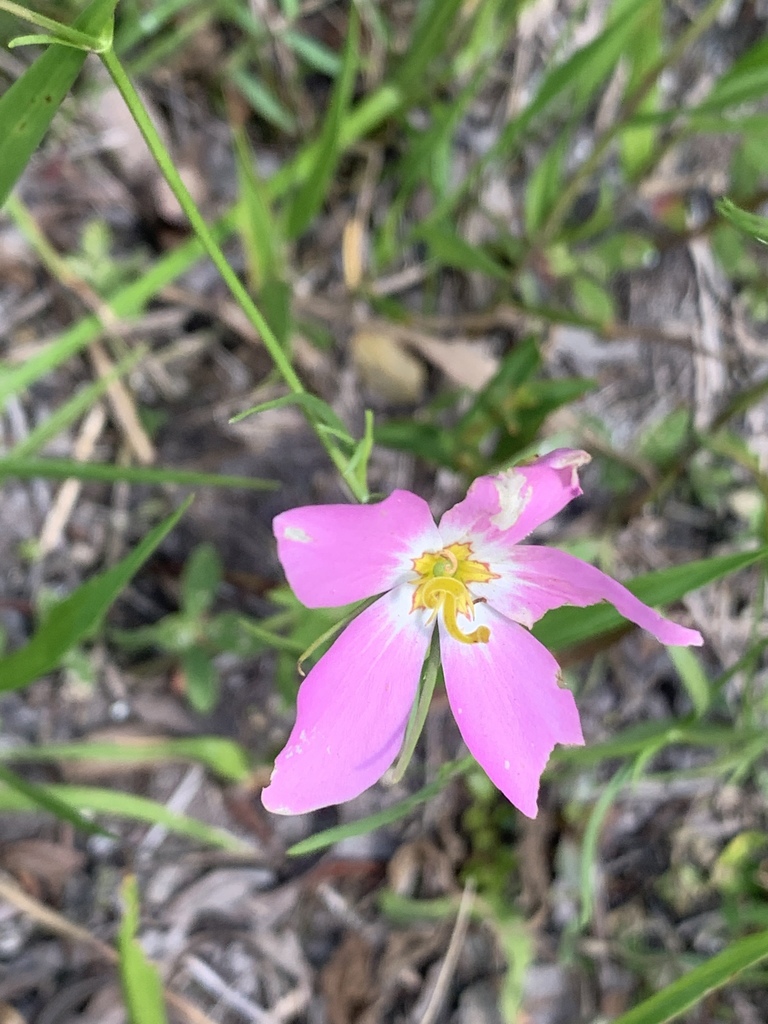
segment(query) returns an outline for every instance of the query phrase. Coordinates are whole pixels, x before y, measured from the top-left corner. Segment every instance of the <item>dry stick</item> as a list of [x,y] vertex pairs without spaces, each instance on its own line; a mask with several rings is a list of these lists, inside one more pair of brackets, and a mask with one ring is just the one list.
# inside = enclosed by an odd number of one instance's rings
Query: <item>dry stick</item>
[[[6,873],[0,871],[0,897],[33,919],[39,926],[63,939],[88,947],[98,956],[112,965],[119,966],[120,958],[115,948],[93,936],[86,930],[72,923],[68,919],[49,908],[28,894]],[[184,997],[166,988],[164,996],[171,1007],[186,1017],[190,1024],[216,1024],[213,1020]]]
[[[39,540],[40,555],[46,555],[58,547],[61,542],[64,530],[76,504],[82,488],[82,480],[68,479],[60,487],[53,505],[47,515]],[[91,407],[82,424],[73,449],[74,460],[80,462],[90,461],[106,422],[106,416],[102,404],[98,403]]]
[[[106,335],[114,338],[118,336],[119,320],[111,309],[88,283],[75,273],[49,243],[31,213],[15,193],[6,204],[7,210],[50,274],[65,288],[75,294],[82,304],[95,315],[100,322]],[[116,420],[120,425],[138,461],[145,466],[155,461],[155,449],[141,423],[132,397],[122,381],[116,377],[107,385],[107,392]],[[95,340],[88,348],[90,359],[96,374],[103,379],[114,373],[114,365],[101,342]]]
[[476,887],[473,879],[469,879],[463,892],[451,938],[430,999],[419,1024],[435,1024],[446,997],[458,959],[460,955],[469,925],[475,897]]

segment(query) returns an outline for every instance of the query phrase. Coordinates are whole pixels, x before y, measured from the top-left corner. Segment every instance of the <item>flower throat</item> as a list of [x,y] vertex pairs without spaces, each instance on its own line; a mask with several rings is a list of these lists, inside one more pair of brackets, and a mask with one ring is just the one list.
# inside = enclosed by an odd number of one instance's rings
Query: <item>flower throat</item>
[[428,621],[432,622],[440,611],[444,625],[450,636],[464,644],[487,643],[490,638],[490,629],[484,625],[480,625],[470,632],[462,632],[457,617],[462,615],[471,622],[474,618],[474,602],[467,584],[487,582],[500,576],[492,572],[487,564],[470,558],[472,552],[471,544],[454,543],[436,552],[427,552],[413,560],[414,571],[418,574],[418,579],[413,581],[416,587],[411,610],[426,609],[432,613]]

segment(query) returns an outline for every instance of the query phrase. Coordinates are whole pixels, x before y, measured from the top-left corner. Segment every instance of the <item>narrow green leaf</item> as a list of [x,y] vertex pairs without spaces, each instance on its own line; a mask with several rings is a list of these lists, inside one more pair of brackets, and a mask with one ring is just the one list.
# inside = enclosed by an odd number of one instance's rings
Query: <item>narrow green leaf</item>
[[448,37],[461,18],[462,0],[430,0],[418,6],[418,21],[409,43],[407,51],[394,75],[394,82],[405,98],[412,101],[424,91],[425,85],[429,80],[428,75],[429,70],[441,66],[440,61],[446,62]]
[[306,180],[299,189],[290,208],[287,224],[287,235],[294,239],[304,232],[324,203],[342,150],[341,127],[350,105],[354,87],[359,55],[359,18],[356,7],[352,5],[349,10],[346,40],[341,70],[336,80],[320,136],[313,166]]
[[118,739],[112,742],[86,742],[51,744],[21,748],[0,748],[0,761],[19,763],[42,763],[66,761],[105,761],[116,764],[152,764],[161,761],[195,761],[203,764],[220,777],[235,782],[243,782],[249,777],[251,769],[245,750],[235,742],[216,736],[202,736],[159,740],[152,738],[145,741],[133,738],[130,742],[122,742]]
[[168,1024],[165,1008],[163,986],[158,970],[146,957],[136,937],[139,924],[140,912],[137,882],[135,875],[129,875],[124,878],[121,890],[123,913],[117,937],[121,986],[130,1024]]
[[117,565],[85,582],[70,595],[52,608],[35,634],[26,646],[0,659],[0,692],[20,688],[58,667],[66,653],[91,633],[99,624],[116,598],[165,537],[172,530],[191,503],[191,498],[153,530]]
[[[16,82],[12,84],[0,99],[0,208],[3,205],[34,152],[41,142],[58,108],[71,88],[85,61],[87,52],[55,44],[33,63]],[[100,37],[112,19],[116,0],[93,0],[75,22],[75,29],[87,36]]]
[[17,460],[27,458],[38,451],[87,411],[107,390],[112,382],[129,372],[141,359],[144,354],[144,349],[130,354],[119,362],[109,374],[82,388],[10,450],[6,458]]
[[350,444],[355,444],[342,421],[328,404],[317,396],[305,392],[297,394],[291,394],[259,404],[240,413],[230,419],[230,423],[237,423],[248,417],[259,413],[292,405],[299,405],[318,422],[326,425],[342,436],[346,436]]
[[408,721],[405,735],[400,753],[389,773],[389,781],[395,785],[403,778],[415,751],[417,744],[425,725],[435,687],[440,671],[440,647],[437,630],[433,634],[429,651],[421,672],[418,692]]
[[560,64],[549,70],[531,102],[521,113],[506,126],[498,142],[493,148],[493,153],[500,156],[507,155],[515,146],[525,130],[557,99],[561,99],[571,91],[576,91],[576,97],[570,109],[571,116],[586,107],[597,89],[609,74],[632,38],[636,27],[636,19],[644,10],[647,0],[636,0],[624,10],[620,16],[609,22],[603,32]]
[[181,601],[185,614],[193,618],[197,618],[210,608],[222,579],[222,568],[221,561],[214,545],[206,542],[197,546],[190,555],[184,567],[181,580]]
[[282,36],[283,41],[310,67],[331,78],[337,78],[342,63],[336,53],[315,39],[294,30],[288,29]]
[[393,806],[356,822],[330,828],[307,838],[292,846],[286,851],[288,855],[298,856],[313,852],[354,836],[365,834],[397,821],[428,800],[440,793],[451,779],[468,771],[475,765],[474,759],[469,757],[462,760],[444,765],[439,771],[435,780],[408,798]]
[[432,258],[445,265],[467,271],[477,271],[489,277],[508,282],[511,277],[510,269],[500,264],[481,247],[473,245],[462,238],[448,222],[442,222],[438,224],[426,223],[414,233],[415,237],[422,239],[428,244]]
[[6,767],[0,765],[0,781],[38,807],[52,814],[62,821],[67,821],[76,828],[89,835],[110,835],[105,830],[87,819],[75,809],[52,793],[49,786],[28,782]]
[[295,117],[278,99],[265,83],[243,69],[236,68],[230,72],[231,81],[237,88],[256,113],[288,135],[292,136],[296,133],[297,127]]
[[[238,853],[252,853],[252,848],[227,831],[204,823],[185,815],[170,811],[163,805],[150,799],[109,789],[56,785],[48,787],[50,793],[68,806],[81,812],[98,814],[116,818],[124,818],[161,826],[176,834],[184,836],[204,844]],[[0,811],[28,811],[37,809],[37,802],[9,787],[0,785]]]
[[553,754],[552,764],[566,763],[585,767],[598,764],[611,759],[641,755],[648,749],[653,749],[657,752],[667,746],[675,744],[685,744],[702,747],[721,747],[735,744],[741,746],[755,737],[751,734],[737,733],[732,726],[703,726],[694,720],[684,720],[671,726],[668,721],[646,722],[626,729],[607,741],[583,747],[558,747]]
[[697,717],[702,717],[708,710],[711,698],[709,682],[698,656],[691,648],[681,647],[669,647],[669,655],[679,674],[693,705]]
[[768,956],[768,931],[764,931],[733,943],[724,950],[650,998],[614,1020],[613,1024],[663,1024],[674,1019],[699,1002],[709,993],[728,983],[740,972],[758,963]]
[[716,201],[716,208],[721,215],[742,231],[763,244],[768,244],[768,219],[741,209],[729,199],[724,198]]
[[762,101],[768,91],[768,40],[763,38],[734,62],[713,86],[709,93],[693,112],[716,112],[737,104]]
[[219,676],[211,658],[200,647],[192,646],[181,654],[181,661],[186,687],[186,695],[193,708],[200,713],[207,713],[213,709],[218,698],[219,686]]
[[593,808],[586,826],[582,843],[579,876],[580,874],[580,895],[581,907],[579,917],[579,927],[583,929],[588,925],[594,913],[595,893],[595,866],[597,862],[599,841],[602,827],[608,812],[615,801],[621,789],[631,776],[633,769],[633,765],[627,765],[617,772],[603,790]]
[[241,200],[238,207],[240,213],[239,226],[249,270],[251,285],[254,290],[261,288],[265,282],[280,277],[283,271],[279,222],[273,213],[266,188],[256,171],[256,159],[245,131],[241,128],[234,133],[236,165]]
[[525,192],[525,226],[528,235],[535,235],[544,224],[561,191],[565,157],[570,140],[569,132],[563,131],[538,162],[528,180]]
[[[768,557],[768,549],[762,548],[754,551],[714,557],[642,575],[627,583],[627,588],[644,602],[656,606],[662,606],[680,599],[687,593]],[[547,613],[534,627],[533,633],[549,650],[558,651],[628,625],[625,619],[610,605],[604,603],[584,608],[563,607]]]
[[245,477],[212,474],[180,469],[136,466],[118,466],[107,464],[79,462],[73,460],[48,458],[42,459],[9,457],[0,458],[0,481],[9,477],[24,479],[43,478],[63,480],[72,478],[76,479],[109,483],[116,482],[159,485],[170,484],[189,486],[233,487],[255,490],[266,490],[275,489],[279,486],[277,482]]

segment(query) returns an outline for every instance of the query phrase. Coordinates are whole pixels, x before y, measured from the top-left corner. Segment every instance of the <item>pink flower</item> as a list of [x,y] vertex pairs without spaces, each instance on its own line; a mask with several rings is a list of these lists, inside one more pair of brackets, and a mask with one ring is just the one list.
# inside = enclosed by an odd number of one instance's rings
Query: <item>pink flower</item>
[[475,480],[464,499],[444,514],[437,527],[424,499],[400,489],[379,504],[296,507],[273,520],[279,556],[296,596],[308,607],[335,607],[383,594],[352,621],[307,676],[299,690],[296,725],[277,760],[262,802],[272,812],[294,814],[349,800],[380,779],[399,753],[433,631],[437,623],[447,697],[466,745],[497,787],[526,815],[535,817],[540,777],[555,743],[583,744],[582,730],[573,695],[561,686],[558,662],[527,630],[548,610],[564,605],[586,606],[606,600],[627,618],[669,645],[700,645],[700,633],[668,621],[595,567],[559,550],[517,543],[580,494],[577,469],[590,460],[585,452],[560,449],[527,465]]

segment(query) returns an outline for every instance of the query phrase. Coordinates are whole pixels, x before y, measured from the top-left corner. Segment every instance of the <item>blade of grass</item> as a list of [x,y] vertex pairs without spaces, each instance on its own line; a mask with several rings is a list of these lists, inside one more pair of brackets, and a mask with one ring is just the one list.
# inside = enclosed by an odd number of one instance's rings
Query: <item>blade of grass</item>
[[[53,45],[33,63],[7,90],[0,99],[0,208],[4,203],[33,154],[40,144],[58,108],[68,93],[83,66],[87,55],[86,51]],[[95,38],[101,37],[106,26],[110,25],[117,0],[94,0],[77,19],[74,26],[78,35]]]
[[71,761],[104,761],[116,764],[151,764],[160,761],[195,761],[203,764],[220,777],[233,782],[244,782],[250,775],[251,771],[247,757],[242,747],[230,740],[214,736],[162,739],[150,737],[145,740],[133,737],[129,742],[122,742],[118,737],[110,742],[53,743],[25,748],[0,749],[0,761],[10,761],[16,763],[29,763]]
[[438,67],[447,50],[448,37],[455,26],[461,19],[462,0],[432,0],[418,6],[418,22],[409,44],[408,50],[394,74],[394,84],[401,91],[406,102],[410,102],[423,92],[430,68]]
[[729,199],[725,198],[716,201],[716,207],[719,213],[741,231],[764,244],[768,244],[768,218],[754,214],[740,208]]
[[354,87],[359,55],[359,17],[353,4],[349,9],[347,35],[340,73],[336,80],[327,113],[324,120],[317,147],[314,164],[309,175],[297,193],[290,208],[287,221],[287,234],[289,238],[296,238],[304,232],[323,205],[341,154],[341,126],[346,117]]
[[[124,818],[164,827],[170,831],[207,845],[237,853],[252,853],[252,848],[227,831],[207,824],[185,815],[170,811],[163,805],[151,799],[109,789],[60,785],[49,786],[49,792],[56,798],[71,808],[80,812],[103,815],[114,818]],[[0,785],[0,811],[27,811],[36,809],[36,802],[15,790]]]
[[173,484],[184,486],[229,487],[256,490],[274,490],[280,486],[277,482],[253,478],[203,473],[195,471],[169,468],[130,466],[118,466],[107,464],[77,462],[72,460],[47,458],[42,459],[5,457],[0,459],[0,480],[11,477],[22,479],[43,478],[63,480],[70,479],[104,482],[122,482],[138,484],[159,485]]
[[81,389],[9,451],[6,458],[19,460],[31,456],[42,448],[77,419],[86,413],[95,402],[106,392],[112,382],[122,377],[140,362],[145,353],[145,349],[140,349],[127,356],[116,365],[113,371]]
[[[89,51],[107,47],[111,41],[111,32],[91,34],[87,31],[81,31],[77,26],[71,27],[49,18],[42,14],[9,0],[0,0],[0,9],[5,11],[24,21],[46,30],[47,34],[18,37],[8,43],[9,47],[20,45],[20,39],[30,40],[34,43],[57,42],[82,50]],[[109,25],[108,19],[103,25]]]
[[129,875],[124,878],[121,890],[123,913],[117,939],[121,985],[125,1004],[131,1024],[167,1024],[162,982],[158,970],[146,957],[136,937],[140,914],[137,882],[135,875]]
[[154,529],[119,563],[105,572],[90,579],[53,607],[27,645],[0,659],[0,692],[16,689],[26,685],[58,667],[65,654],[96,629],[111,605],[139,569],[178,522],[191,503],[191,498]]
[[67,821],[79,830],[88,835],[111,835],[107,831],[85,818],[75,809],[52,793],[50,787],[42,784],[31,783],[23,779],[6,767],[0,765],[0,781],[39,808],[52,814],[62,821]]
[[444,765],[438,772],[435,780],[408,798],[393,806],[359,821],[327,829],[307,838],[292,846],[286,851],[289,856],[299,856],[325,848],[344,839],[367,833],[396,821],[408,814],[423,803],[440,793],[451,779],[465,773],[475,765],[474,759],[470,757]]
[[614,1020],[613,1024],[663,1024],[674,1019],[701,1001],[707,994],[720,988],[729,982],[739,973],[768,957],[768,931],[764,931],[733,943],[724,950],[650,998]]

